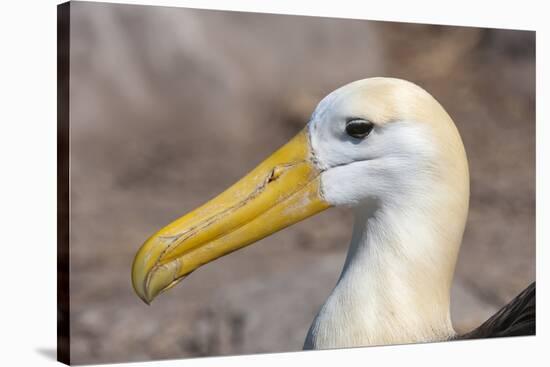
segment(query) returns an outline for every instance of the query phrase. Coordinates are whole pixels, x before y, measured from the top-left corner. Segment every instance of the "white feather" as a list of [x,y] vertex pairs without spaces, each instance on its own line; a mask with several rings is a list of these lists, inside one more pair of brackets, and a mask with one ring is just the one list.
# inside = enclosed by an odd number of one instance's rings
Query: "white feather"
[[[454,124],[434,99],[418,87],[410,83],[391,79],[371,79],[350,84],[330,94],[319,104],[310,121],[309,130],[312,155],[321,170],[321,191],[325,200],[332,204],[352,207],[356,216],[351,243],[341,275],[333,291],[317,315],[308,333],[304,349],[317,349],[444,340],[454,335],[449,312],[451,281],[465,223],[468,201],[468,172],[462,145]],[[346,118],[374,119],[376,126],[366,139],[350,138],[345,132]],[[386,103],[387,111],[378,105]]]

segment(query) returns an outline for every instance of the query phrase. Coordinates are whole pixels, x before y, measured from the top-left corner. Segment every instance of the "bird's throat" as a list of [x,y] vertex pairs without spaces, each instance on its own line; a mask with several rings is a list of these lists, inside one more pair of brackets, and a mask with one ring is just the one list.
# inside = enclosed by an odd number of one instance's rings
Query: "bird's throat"
[[450,290],[456,258],[462,235],[445,232],[442,228],[444,218],[434,219],[427,210],[403,211],[370,205],[369,209],[361,208],[356,210],[352,240],[342,272],[336,286],[315,319],[309,331],[304,349],[320,349],[344,347],[411,343],[444,340],[454,335],[450,317]]

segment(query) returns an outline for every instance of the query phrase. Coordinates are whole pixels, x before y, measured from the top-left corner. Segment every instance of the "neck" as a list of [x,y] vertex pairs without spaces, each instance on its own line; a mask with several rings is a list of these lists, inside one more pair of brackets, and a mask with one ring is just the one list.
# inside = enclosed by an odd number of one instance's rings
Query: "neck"
[[444,199],[445,203],[429,207],[415,206],[415,210],[406,211],[397,205],[381,205],[374,203],[356,209],[352,240],[342,272],[336,286],[314,321],[309,331],[304,348],[313,349],[409,343],[444,340],[454,335],[450,317],[450,290],[456,259],[462,236],[465,220],[452,218],[434,215],[434,213],[453,212],[453,210],[441,211],[442,206],[449,210],[449,199]]

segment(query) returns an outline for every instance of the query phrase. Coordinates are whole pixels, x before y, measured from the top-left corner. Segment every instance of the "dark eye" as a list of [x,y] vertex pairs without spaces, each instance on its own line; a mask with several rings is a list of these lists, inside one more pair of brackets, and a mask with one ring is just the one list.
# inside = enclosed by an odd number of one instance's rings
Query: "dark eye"
[[346,133],[350,136],[358,139],[362,139],[366,137],[372,130],[374,126],[372,122],[361,119],[352,119],[347,122],[345,127]]

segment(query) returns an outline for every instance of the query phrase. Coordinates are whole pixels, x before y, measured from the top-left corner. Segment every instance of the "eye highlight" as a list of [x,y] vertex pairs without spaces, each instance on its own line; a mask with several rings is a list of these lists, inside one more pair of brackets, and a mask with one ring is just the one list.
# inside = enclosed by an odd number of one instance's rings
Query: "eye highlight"
[[345,129],[347,134],[353,138],[362,139],[369,135],[374,127],[373,123],[369,121],[361,119],[352,119],[347,121]]

